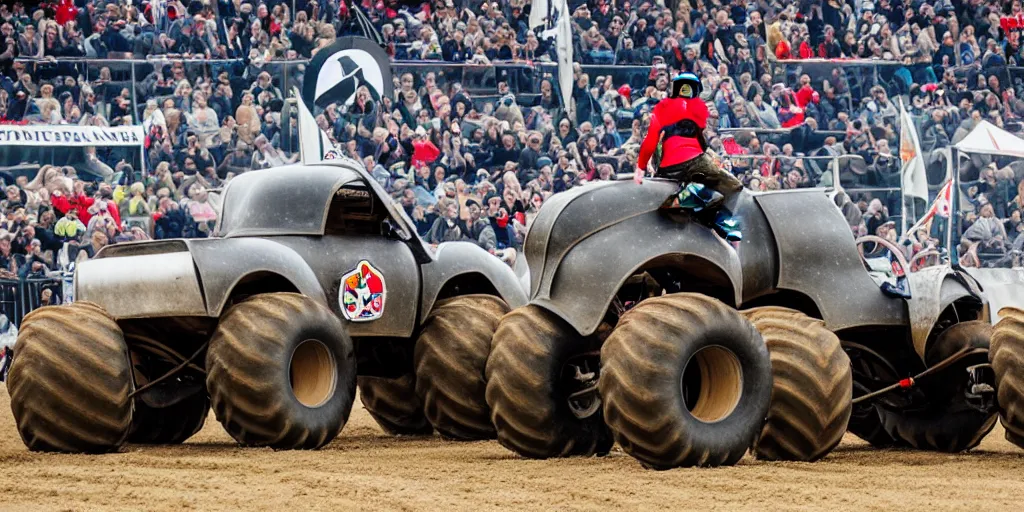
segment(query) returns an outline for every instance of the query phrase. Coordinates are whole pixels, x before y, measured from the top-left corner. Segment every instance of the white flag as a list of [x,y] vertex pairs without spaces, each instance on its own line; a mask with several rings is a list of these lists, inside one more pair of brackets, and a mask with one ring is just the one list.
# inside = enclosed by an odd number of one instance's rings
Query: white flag
[[298,117],[299,139],[301,161],[305,166],[340,157],[342,153],[330,140],[327,134],[323,132],[317,124],[315,119],[300,96],[297,87],[293,93],[298,100],[296,102],[299,108]]
[[539,26],[545,25],[548,15],[548,8],[549,0],[533,0],[531,4],[532,5],[529,20],[529,27],[531,30]]
[[573,47],[570,15],[567,0],[562,0],[558,23],[557,45],[559,85],[561,89],[564,109],[569,114],[573,88]]
[[909,238],[910,235],[922,227],[931,219],[936,216],[947,219],[951,217],[952,211],[952,191],[953,183],[950,179],[940,190],[935,200],[933,201],[925,215],[913,226],[904,232],[903,239]]
[[904,194],[909,197],[920,198],[924,201],[928,201],[928,185],[922,153],[915,124],[901,101],[900,106],[901,131],[899,152],[903,163],[902,170],[902,178]]

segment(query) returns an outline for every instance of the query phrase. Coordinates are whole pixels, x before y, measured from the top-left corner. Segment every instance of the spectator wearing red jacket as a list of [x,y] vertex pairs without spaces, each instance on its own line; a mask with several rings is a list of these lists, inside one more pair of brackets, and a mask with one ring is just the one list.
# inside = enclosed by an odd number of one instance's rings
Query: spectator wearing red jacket
[[789,128],[797,126],[804,122],[804,109],[798,105],[795,96],[790,92],[780,97],[780,104],[778,116],[783,128]]
[[815,55],[809,42],[809,38],[805,35],[801,37],[801,41],[798,49],[799,55],[801,59],[809,59],[815,57]]
[[826,25],[824,39],[818,46],[818,58],[835,59],[843,57],[842,47],[835,39],[835,32],[834,28]]
[[60,191],[54,191],[51,196],[51,202],[56,209],[65,215],[72,209],[76,210],[79,218],[86,226],[93,215],[88,210],[94,204],[95,200],[84,193],[84,182],[76,182],[73,194],[69,196],[62,195]]
[[416,129],[412,144],[414,149],[412,157],[412,163],[414,167],[420,164],[429,164],[435,161],[440,155],[440,151],[427,136],[425,129],[421,126]]
[[811,78],[805,74],[800,77],[800,87],[796,93],[796,102],[799,107],[803,108],[812,101],[812,97],[815,91],[811,85]]
[[60,0],[60,1],[55,11],[55,19],[59,25],[64,26],[69,21],[75,20],[78,15],[78,9],[72,0]]
[[793,58],[791,46],[787,40],[783,38],[778,44],[775,49],[775,54],[778,60],[787,60]]

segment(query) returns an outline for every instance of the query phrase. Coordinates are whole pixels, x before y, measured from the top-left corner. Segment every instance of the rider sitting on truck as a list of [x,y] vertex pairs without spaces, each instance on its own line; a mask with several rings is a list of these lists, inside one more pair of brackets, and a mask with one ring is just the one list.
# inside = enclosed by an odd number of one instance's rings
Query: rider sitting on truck
[[[727,197],[742,189],[742,183],[730,173],[718,167],[706,152],[708,145],[703,132],[707,125],[709,112],[703,100],[699,97],[702,87],[699,77],[692,73],[684,73],[673,78],[671,96],[661,101],[652,110],[649,130],[641,145],[635,181],[641,183],[649,162],[661,142],[662,155],[660,162],[653,176],[690,184],[680,193],[680,206],[699,211],[713,209]],[[719,211],[713,220],[707,223],[727,240],[737,241],[741,238],[737,222],[724,211]]]

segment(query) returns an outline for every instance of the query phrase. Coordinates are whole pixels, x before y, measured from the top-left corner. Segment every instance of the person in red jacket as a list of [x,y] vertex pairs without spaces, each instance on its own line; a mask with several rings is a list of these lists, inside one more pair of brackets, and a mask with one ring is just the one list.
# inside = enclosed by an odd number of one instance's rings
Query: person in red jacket
[[807,36],[801,36],[801,41],[798,48],[799,55],[801,59],[809,59],[814,57],[814,54],[811,45],[809,44],[809,40]]
[[811,84],[810,76],[805,74],[800,77],[800,87],[796,93],[796,102],[799,107],[804,108],[812,101],[812,97],[815,91]]
[[659,102],[652,109],[649,129],[640,147],[638,163],[637,181],[642,181],[650,160],[660,141],[662,146],[662,155],[659,167],[652,175],[682,182],[699,182],[726,196],[742,189],[742,183],[730,173],[719,168],[705,152],[708,146],[703,132],[706,127],[709,114],[706,104],[698,96],[703,87],[694,73],[683,73],[673,80],[671,97]]
[[64,26],[68,22],[76,19],[78,15],[78,9],[72,0],[60,0],[55,13],[55,19],[60,26]]
[[[635,178],[638,184],[642,182],[651,157],[661,142],[662,156],[654,176],[688,184],[680,194],[680,205],[690,205],[695,212],[711,212],[727,198],[742,189],[742,184],[734,175],[718,166],[706,152],[708,144],[703,133],[710,115],[706,105],[699,95],[703,87],[698,77],[692,73],[683,73],[673,79],[671,97],[659,102],[652,109],[649,129],[641,145]],[[703,219],[722,236],[731,241],[739,241],[738,223],[722,210],[716,217]],[[714,198],[714,192],[720,194],[719,198]]]
[[75,209],[79,218],[86,226],[93,215],[87,210],[94,204],[95,200],[84,193],[84,182],[77,182],[74,186],[74,192],[69,196],[64,196],[58,191],[51,193],[51,202],[54,207],[63,214],[67,214],[68,210]]
[[414,148],[412,159],[412,166],[418,166],[421,164],[429,164],[433,162],[440,156],[441,152],[427,136],[427,133],[423,127],[417,127],[414,136],[412,144]]
[[783,38],[776,47],[775,52],[776,58],[780,60],[785,60],[792,59],[792,52],[791,47],[788,41]]

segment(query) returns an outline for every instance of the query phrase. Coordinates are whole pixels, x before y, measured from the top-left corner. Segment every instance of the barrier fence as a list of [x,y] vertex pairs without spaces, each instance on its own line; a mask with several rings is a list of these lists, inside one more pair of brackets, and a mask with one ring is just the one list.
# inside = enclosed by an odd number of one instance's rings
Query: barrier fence
[[[63,58],[59,60],[19,58],[17,62],[26,64],[37,82],[66,76],[81,77],[92,86],[101,100],[110,101],[127,89],[136,112],[143,111],[146,100],[172,94],[177,82],[186,78],[193,86],[199,76],[214,80],[222,73],[226,73],[236,93],[251,87],[259,74],[265,71],[271,76],[274,85],[285,95],[295,87],[302,87],[307,60],[269,61],[258,65],[241,60],[178,58],[161,58],[143,59],[99,59]],[[480,94],[497,94],[499,81],[507,83],[512,93],[539,94],[541,80],[550,80],[557,89],[557,64],[541,62],[494,62],[488,65],[429,61],[392,61],[392,70],[395,78],[409,72],[421,79],[433,72],[440,86],[459,81],[468,91]],[[645,86],[652,69],[648,66],[583,65],[581,70],[593,80],[610,77],[615,87],[627,84],[638,90]],[[167,89],[162,92],[153,89]]]
[[[161,56],[144,59],[20,59],[16,61],[32,67],[36,80],[48,80],[61,76],[80,76],[92,86],[102,104],[107,105],[127,90],[138,124],[148,99],[162,100],[174,96],[177,82],[186,77],[193,86],[199,76],[215,81],[224,72],[236,95],[251,87],[260,73],[266,72],[285,98],[296,87],[301,89],[308,60],[273,60],[258,65],[242,60],[190,59]],[[796,83],[801,75],[808,75],[817,89],[828,83],[834,101],[849,111],[856,111],[874,86],[883,86],[890,94],[903,93],[913,83],[926,83],[936,75],[936,67],[924,65],[904,65],[897,62],[849,59],[770,60],[769,69],[773,82]],[[551,82],[554,98],[559,99],[556,63],[534,61],[496,62],[486,65],[432,61],[392,61],[395,78],[408,72],[421,81],[432,74],[440,86],[457,82],[463,85],[478,108],[498,100],[500,83],[505,82],[521,104],[530,104],[539,92],[545,79]],[[837,170],[832,176],[844,189],[866,199],[877,198],[890,207],[890,213],[897,218],[902,214],[897,171],[868,168],[863,159],[842,164],[837,160],[832,164]],[[589,75],[591,87],[602,80],[609,81],[613,89],[628,84],[635,90],[643,90],[651,76],[651,67],[608,64],[581,64],[581,71]],[[1018,96],[1024,93],[1024,67],[1006,66],[983,68],[979,65],[953,68],[959,80],[972,87],[980,74],[999,76],[1003,85],[1017,88]],[[719,130],[722,135],[753,132],[764,142],[771,142],[779,146],[794,142],[793,131],[743,128]],[[808,148],[807,164],[812,167],[820,164],[812,158],[817,156],[817,148]],[[816,135],[843,138],[846,133],[817,130]],[[928,183],[933,197],[941,183]],[[827,175],[822,169],[807,169],[810,174]],[[281,149],[288,153],[294,149],[293,144],[283,144]],[[755,82],[762,77],[750,77]]]
[[46,305],[55,305],[64,303],[65,291],[65,277],[28,277],[19,279],[7,278],[0,278],[0,311],[15,325],[20,326],[22,318],[32,311]]
[[[136,124],[141,122],[147,100],[163,101],[181,92],[177,84],[187,78],[192,86],[202,77],[214,83],[223,73],[231,85],[236,101],[240,101],[240,92],[252,88],[259,74],[266,72],[283,97],[288,97],[293,89],[302,85],[308,60],[271,60],[258,65],[240,59],[230,60],[161,57],[142,59],[20,59],[16,61],[31,67],[37,80],[49,80],[63,76],[79,76],[93,88],[102,111],[106,112],[115,98],[127,92]],[[855,112],[874,86],[881,85],[892,94],[905,92],[911,81],[931,77],[927,69],[886,61],[809,59],[774,61],[768,63],[773,82],[796,83],[801,75],[809,75],[813,85],[844,111]],[[496,62],[486,65],[432,61],[398,61],[392,62],[393,75],[397,78],[408,72],[421,81],[432,75],[440,86],[461,83],[478,109],[501,98],[500,83],[505,83],[521,105],[531,105],[545,80],[551,83],[554,98],[560,102],[556,64],[548,62]],[[644,90],[652,75],[650,66],[583,64],[579,69],[589,76],[592,88],[600,83],[613,89],[629,84],[634,91]],[[968,83],[980,71],[997,74],[1005,84],[1018,88],[1018,95],[1024,94],[1024,67],[1005,66],[983,70],[978,65],[957,70]],[[788,131],[756,130],[769,141],[780,145],[792,141]],[[823,132],[827,127],[821,126],[817,134],[843,139],[845,132]],[[293,148],[289,146],[280,148],[289,154]],[[745,89],[737,82],[741,94]],[[761,77],[751,77],[757,83]]]
[[[303,81],[307,60],[272,60],[258,64],[239,59],[175,58],[161,56],[142,59],[20,58],[16,61],[31,67],[35,80],[50,80],[60,76],[81,76],[95,88],[99,88],[104,98],[110,101],[125,89],[130,92],[135,111],[140,112],[151,92],[152,73],[156,72],[175,82],[187,77],[193,85],[197,77],[215,78],[225,71],[232,83],[240,85],[239,90],[250,87],[260,72],[266,71],[285,94]],[[769,69],[774,83],[795,84],[805,73],[819,89],[826,80],[843,106],[855,109],[873,86],[881,85],[891,92],[906,92],[913,83],[923,84],[941,78],[941,68],[927,65],[904,65],[898,62],[854,59],[769,60]],[[394,60],[391,67],[395,76],[408,72],[421,77],[434,72],[440,83],[461,82],[468,90],[481,94],[495,94],[501,81],[508,83],[512,93],[538,94],[541,80],[550,80],[557,88],[557,63],[532,61],[495,61],[487,65],[441,61],[410,61]],[[635,90],[644,88],[652,74],[650,65],[581,64],[581,71],[589,75],[593,86],[598,77],[610,77],[615,88],[628,84]],[[961,81],[975,79],[979,73],[998,76],[1004,85],[1024,90],[1024,67],[1000,66],[985,68],[978,65],[952,68]],[[751,76],[752,81],[758,82],[761,77]]]

